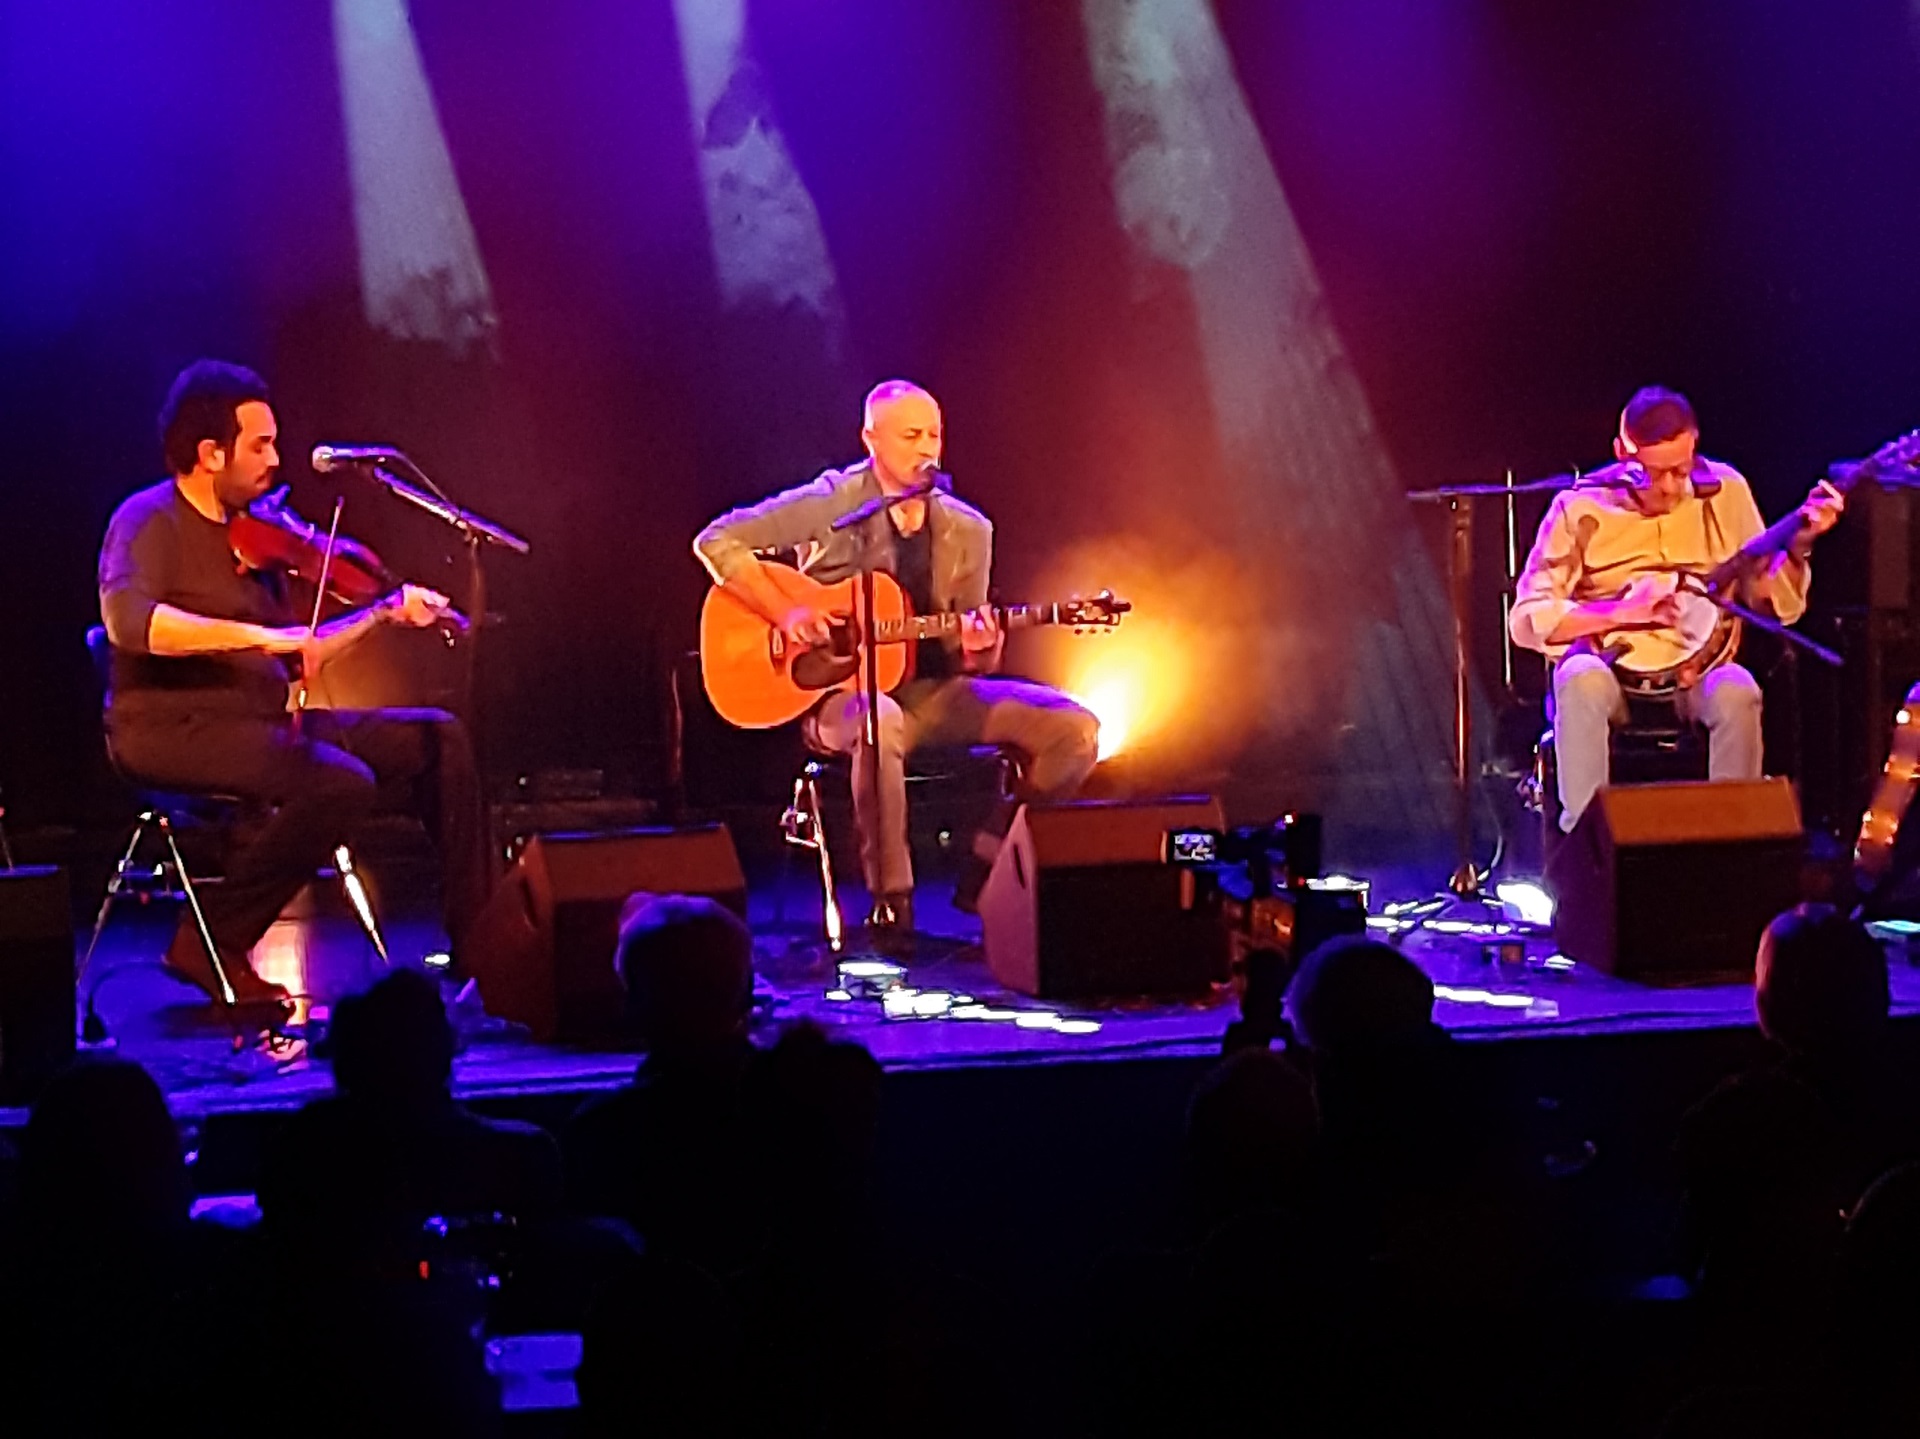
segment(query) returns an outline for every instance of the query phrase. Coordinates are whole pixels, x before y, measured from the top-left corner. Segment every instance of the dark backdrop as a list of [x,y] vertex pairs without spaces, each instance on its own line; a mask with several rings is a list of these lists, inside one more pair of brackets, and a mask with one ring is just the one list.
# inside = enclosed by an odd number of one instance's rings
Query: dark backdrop
[[[1282,665],[1159,779],[1225,781],[1245,812],[1283,796],[1327,804],[1357,727],[1406,757],[1395,789],[1444,786],[1446,701],[1427,658],[1440,631],[1381,608],[1377,557],[1421,530],[1410,508],[1354,500],[1352,531],[1334,545],[1290,529],[1284,430],[1266,469],[1224,449],[1195,301],[1140,258],[1114,213],[1114,124],[1095,78],[1084,7],[1061,0],[750,0],[751,112],[774,118],[819,219],[845,315],[837,353],[792,305],[722,304],[671,3],[412,0],[413,28],[500,318],[493,346],[468,352],[376,334],[364,320],[330,7],[322,0],[59,4],[25,0],[0,11],[0,185],[9,218],[0,286],[0,390],[10,462],[0,494],[0,775],[17,824],[79,822],[110,807],[84,650],[99,537],[117,499],[158,474],[151,418],[171,374],[202,352],[254,363],[271,378],[289,457],[321,440],[399,443],[465,502],[531,537],[533,557],[489,559],[496,613],[480,696],[493,772],[591,764],[646,792],[663,781],[671,663],[689,645],[703,581],[687,542],[712,512],[857,454],[858,397],[873,380],[904,372],[933,387],[949,411],[951,469],[1000,527],[999,582],[1010,598],[1061,573],[1062,556],[1119,534],[1178,565],[1216,550],[1232,558],[1219,592],[1189,595],[1193,617],[1248,608],[1292,638]],[[1920,55],[1905,0],[1730,4],[1301,0],[1214,7],[1236,80],[1326,292],[1317,315],[1337,330],[1397,486],[1600,461],[1623,397],[1650,380],[1694,395],[1710,450],[1747,470],[1770,514],[1793,502],[1829,458],[1865,451],[1917,418],[1920,275],[1911,261],[1920,165]],[[425,578],[460,582],[432,522],[380,496],[288,467],[310,511],[346,493],[350,527]],[[1400,691],[1360,701],[1341,666],[1363,626],[1395,625]],[[1499,700],[1491,590],[1482,593],[1483,679]],[[1845,537],[1820,561],[1823,596],[1848,593]],[[397,662],[423,685],[442,683],[441,662],[417,651]],[[1339,513],[1350,477],[1317,471],[1310,483]],[[1442,815],[1428,803],[1392,824],[1434,830]],[[1062,663],[1057,644],[1021,653],[1041,673]],[[1218,709],[1205,687],[1182,700],[1201,716]]]

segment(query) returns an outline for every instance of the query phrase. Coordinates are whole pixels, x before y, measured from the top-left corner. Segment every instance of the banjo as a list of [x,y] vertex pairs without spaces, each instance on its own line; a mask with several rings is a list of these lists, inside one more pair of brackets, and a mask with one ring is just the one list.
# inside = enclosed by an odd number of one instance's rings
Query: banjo
[[[1705,573],[1678,571],[1642,577],[1635,585],[1647,588],[1649,599],[1676,598],[1678,619],[1672,626],[1628,628],[1588,637],[1585,644],[1611,664],[1623,692],[1640,698],[1664,698],[1698,683],[1705,674],[1731,660],[1738,651],[1742,633],[1742,618],[1720,600],[1740,579],[1792,545],[1802,532],[1804,522],[1797,508],[1743,545],[1737,553]],[[1896,471],[1911,471],[1920,461],[1919,429],[1892,440],[1862,461],[1840,463],[1830,467],[1827,482],[1844,496],[1863,480],[1887,481]]]

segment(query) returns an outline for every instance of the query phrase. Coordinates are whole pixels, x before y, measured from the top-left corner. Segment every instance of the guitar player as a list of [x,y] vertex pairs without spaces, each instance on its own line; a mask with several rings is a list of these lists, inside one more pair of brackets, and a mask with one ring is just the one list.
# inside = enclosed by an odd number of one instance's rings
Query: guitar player
[[[874,794],[865,748],[865,699],[859,692],[831,692],[805,718],[809,741],[823,751],[853,755],[853,790],[864,878],[874,899],[868,924],[877,942],[899,947],[911,941],[914,879],[909,844],[904,757],[918,745],[1003,745],[1022,759],[1022,793],[1031,798],[1056,798],[1075,791],[1095,766],[1098,722],[1090,712],[1055,690],[1027,681],[995,677],[1005,640],[988,602],[993,530],[987,518],[943,488],[901,502],[848,529],[833,530],[833,521],[873,501],[926,489],[937,473],[943,438],[941,411],[933,396],[914,383],[890,379],[866,396],[862,434],[867,459],[713,520],[695,539],[694,551],[713,577],[798,647],[826,644],[833,616],[812,602],[793,602],[758,556],[792,549],[809,577],[830,584],[869,570],[886,571],[898,581],[916,613],[957,612],[965,617],[957,637],[919,643],[912,677],[880,702],[879,795]],[[968,906],[997,841],[982,833],[955,901]]]
[[[1824,479],[1799,508],[1793,541],[1775,554],[1752,554],[1765,529],[1747,481],[1730,466],[1697,454],[1698,424],[1688,399],[1671,390],[1650,386],[1635,393],[1623,412],[1613,446],[1618,462],[1554,497],[1517,583],[1509,630],[1515,642],[1553,658],[1552,707],[1563,830],[1570,831],[1609,773],[1609,728],[1627,719],[1627,701],[1608,656],[1610,639],[1639,632],[1669,631],[1680,623],[1684,595],[1675,593],[1676,574],[1707,574],[1747,547],[1752,558],[1739,597],[1751,608],[1792,624],[1807,608],[1812,540],[1836,524],[1844,504],[1843,495]],[[1710,779],[1759,778],[1762,764],[1761,692],[1752,675],[1735,662],[1716,664],[1673,693],[1679,717],[1708,730]]]

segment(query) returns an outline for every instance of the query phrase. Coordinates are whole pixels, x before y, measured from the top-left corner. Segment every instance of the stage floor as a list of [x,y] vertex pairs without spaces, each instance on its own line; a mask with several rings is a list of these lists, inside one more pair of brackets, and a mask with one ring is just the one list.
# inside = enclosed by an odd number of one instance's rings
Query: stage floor
[[[759,1029],[805,1017],[867,1046],[888,1070],[906,1071],[1162,1057],[1196,1059],[1215,1052],[1236,1011],[1230,993],[1182,1004],[1129,1003],[1096,1007],[1049,1004],[1008,993],[991,981],[978,949],[978,923],[945,905],[946,886],[922,885],[920,927],[935,937],[907,967],[914,995],[891,1017],[878,999],[833,997],[833,970],[819,958],[817,894],[775,872],[753,884]],[[299,1041],[239,1050],[197,990],[163,971],[158,959],[175,919],[171,905],[125,906],[105,933],[90,982],[114,1049],[151,1069],[183,1121],[218,1113],[292,1108],[331,1088],[329,1069]],[[1415,930],[1398,940],[1436,983],[1438,1022],[1466,1041],[1750,1027],[1752,990],[1746,984],[1659,989],[1561,961],[1547,941],[1528,941],[1525,962],[1489,960],[1482,936]],[[634,1055],[534,1043],[523,1029],[485,1016],[475,994],[446,986],[463,1044],[454,1069],[456,1093],[476,1101],[566,1096],[619,1085],[634,1069]],[[295,1024],[378,978],[380,962],[348,916],[323,910],[279,923],[255,954],[261,972],[306,998]],[[436,924],[397,906],[385,929],[394,963],[421,966],[445,944]],[[1895,1013],[1920,1016],[1920,974],[1903,946],[1895,946],[1891,971]]]

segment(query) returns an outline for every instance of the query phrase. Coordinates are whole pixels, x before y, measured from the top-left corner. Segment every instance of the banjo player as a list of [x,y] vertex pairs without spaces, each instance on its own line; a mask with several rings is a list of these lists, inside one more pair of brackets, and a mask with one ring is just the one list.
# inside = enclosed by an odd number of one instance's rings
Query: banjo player
[[[1646,386],[1624,408],[1613,447],[1618,461],[1554,496],[1519,578],[1509,623],[1512,640],[1553,660],[1551,699],[1563,831],[1570,832],[1609,772],[1609,728],[1628,719],[1627,694],[1671,698],[1679,718],[1708,730],[1710,780],[1758,779],[1762,765],[1761,690],[1751,674],[1732,659],[1738,631],[1697,581],[1732,559],[1766,530],[1747,481],[1733,467],[1698,454],[1698,426],[1691,403],[1673,390]],[[1777,553],[1754,555],[1734,595],[1746,605],[1790,625],[1807,609],[1812,541],[1835,525],[1845,504],[1841,491],[1822,479],[1799,508],[1793,541]]]

